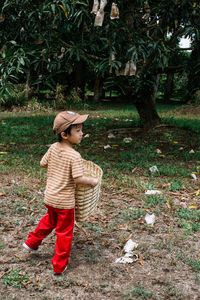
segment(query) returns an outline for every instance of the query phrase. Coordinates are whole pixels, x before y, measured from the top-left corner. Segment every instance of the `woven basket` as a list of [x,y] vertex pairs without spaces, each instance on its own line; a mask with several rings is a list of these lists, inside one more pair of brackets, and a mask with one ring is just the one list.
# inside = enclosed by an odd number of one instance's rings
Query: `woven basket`
[[97,207],[98,202],[100,195],[100,191],[101,183],[103,172],[101,168],[97,165],[90,161],[83,160],[84,168],[84,176],[99,178],[99,180],[98,184],[94,187],[87,185],[76,184],[75,197],[75,217],[76,221],[81,222],[86,220],[89,216],[93,214]]

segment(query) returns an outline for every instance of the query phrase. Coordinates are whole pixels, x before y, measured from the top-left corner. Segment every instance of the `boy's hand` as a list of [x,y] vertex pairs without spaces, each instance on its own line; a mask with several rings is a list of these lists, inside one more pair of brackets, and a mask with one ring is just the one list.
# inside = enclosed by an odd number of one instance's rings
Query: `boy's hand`
[[91,182],[90,185],[94,187],[98,184],[98,179],[96,178],[91,178]]
[[76,185],[77,184],[81,184],[92,185],[90,186],[94,187],[98,184],[98,180],[99,179],[90,177],[82,176],[80,177],[78,177],[74,179]]

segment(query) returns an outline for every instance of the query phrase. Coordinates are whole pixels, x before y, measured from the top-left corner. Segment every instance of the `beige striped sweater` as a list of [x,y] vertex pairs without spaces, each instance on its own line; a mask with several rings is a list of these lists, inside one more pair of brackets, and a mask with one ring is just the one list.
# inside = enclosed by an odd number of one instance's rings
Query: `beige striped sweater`
[[72,209],[75,205],[75,184],[74,179],[83,175],[83,164],[81,156],[78,152],[73,149],[69,149],[59,148],[58,143],[53,143],[49,149],[43,157],[40,162],[41,167],[47,168],[47,182],[45,192],[44,203],[50,206],[61,209]]

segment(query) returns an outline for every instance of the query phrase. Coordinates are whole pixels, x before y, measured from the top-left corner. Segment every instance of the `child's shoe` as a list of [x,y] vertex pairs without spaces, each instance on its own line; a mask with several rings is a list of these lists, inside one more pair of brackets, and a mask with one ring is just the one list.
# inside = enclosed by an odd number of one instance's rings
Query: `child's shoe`
[[33,249],[29,247],[25,242],[23,245],[23,246],[25,249],[31,252],[35,252],[38,251],[38,248]]
[[59,276],[63,274],[67,269],[68,266],[66,266],[64,270],[62,270],[64,271],[59,273],[55,272],[54,273],[55,276]]

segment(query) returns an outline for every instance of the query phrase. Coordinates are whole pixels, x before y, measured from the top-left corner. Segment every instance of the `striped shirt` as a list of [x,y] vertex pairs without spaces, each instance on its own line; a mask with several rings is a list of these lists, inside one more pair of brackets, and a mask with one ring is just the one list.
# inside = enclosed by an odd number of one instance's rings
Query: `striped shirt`
[[50,206],[61,209],[72,209],[75,205],[75,185],[74,178],[78,177],[83,176],[83,164],[81,156],[78,152],[73,149],[69,149],[59,148],[58,143],[53,143],[49,149],[43,157],[40,162],[41,167],[48,168],[47,175],[47,182],[45,192],[44,203]]

